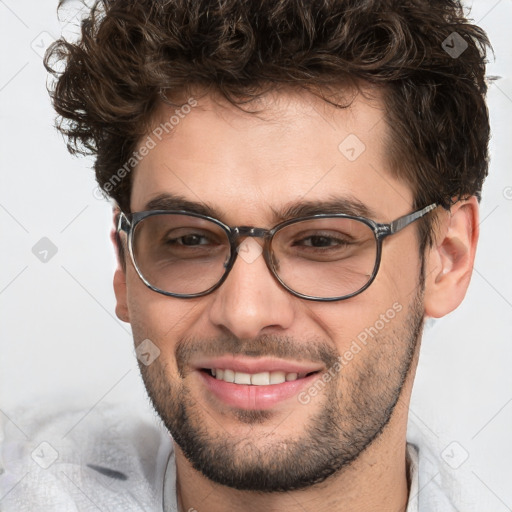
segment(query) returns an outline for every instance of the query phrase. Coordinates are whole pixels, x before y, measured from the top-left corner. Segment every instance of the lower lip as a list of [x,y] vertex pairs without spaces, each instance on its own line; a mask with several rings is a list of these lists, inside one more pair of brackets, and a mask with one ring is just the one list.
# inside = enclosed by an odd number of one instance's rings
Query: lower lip
[[268,409],[278,404],[283,401],[291,398],[298,394],[302,388],[308,386],[319,375],[315,374],[293,381],[288,381],[280,384],[276,384],[260,386],[229,383],[215,378],[205,371],[198,372],[209,390],[219,399],[226,404],[238,408],[249,410],[261,410]]

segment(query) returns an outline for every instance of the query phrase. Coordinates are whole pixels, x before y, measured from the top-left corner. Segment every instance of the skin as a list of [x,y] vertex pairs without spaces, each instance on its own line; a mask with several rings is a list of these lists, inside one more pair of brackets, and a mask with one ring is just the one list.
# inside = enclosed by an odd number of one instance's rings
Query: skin
[[[167,423],[171,428],[179,396],[186,396],[191,425],[202,431],[210,449],[225,443],[233,449],[217,451],[222,464],[243,468],[287,460],[291,471],[304,465],[292,448],[311,439],[311,430],[330,410],[339,427],[332,431],[333,447],[350,447],[361,403],[366,403],[364,422],[380,426],[345,464],[317,484],[286,492],[263,493],[237,489],[209,478],[195,467],[176,443],[177,485],[180,510],[232,511],[236,510],[405,511],[408,494],[406,473],[405,440],[408,408],[417,361],[420,335],[410,327],[415,321],[419,330],[424,316],[441,317],[456,308],[463,299],[470,280],[478,234],[478,206],[475,197],[454,204],[450,212],[437,208],[438,223],[434,244],[425,255],[424,287],[420,286],[421,263],[415,224],[384,241],[380,271],[370,288],[354,298],[334,303],[311,302],[292,296],[273,279],[261,256],[249,264],[239,257],[224,285],[208,296],[187,300],[167,297],[149,290],[140,280],[129,259],[116,270],[114,280],[118,318],[132,325],[135,345],[148,337],[162,351],[157,361],[142,369],[144,381],[159,413],[169,415]],[[308,200],[327,200],[335,194],[356,198],[375,212],[374,220],[387,223],[413,210],[413,194],[409,186],[393,177],[386,160],[386,125],[379,96],[370,101],[359,94],[348,109],[335,109],[313,95],[284,90],[261,98],[262,115],[249,115],[210,95],[200,96],[199,105],[139,163],[132,176],[131,211],[143,211],[148,201],[164,192],[214,207],[223,223],[233,226],[248,225],[269,228],[278,223],[273,211]],[[239,339],[239,349],[252,348],[274,355],[280,340],[288,340],[288,359],[306,359],[311,345],[343,355],[360,332],[372,325],[396,302],[403,308],[353,360],[307,404],[301,404],[294,396],[262,414],[248,415],[213,398],[191,366],[191,358],[177,363],[177,351],[186,341],[191,347],[228,346]],[[348,161],[337,148],[349,134],[356,134],[367,148],[354,162]],[[155,125],[171,115],[172,109],[162,105],[155,120]],[[390,407],[388,417],[378,407]]]

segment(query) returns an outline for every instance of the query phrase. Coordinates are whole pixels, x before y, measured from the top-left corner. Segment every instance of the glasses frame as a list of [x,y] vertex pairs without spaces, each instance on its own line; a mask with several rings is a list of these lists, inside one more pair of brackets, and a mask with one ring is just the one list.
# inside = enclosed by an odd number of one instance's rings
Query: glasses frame
[[[439,206],[439,203],[433,203],[428,206],[400,217],[389,223],[378,223],[373,220],[363,217],[344,214],[321,214],[295,218],[282,222],[270,229],[261,228],[250,226],[239,226],[231,227],[212,217],[184,210],[151,210],[126,214],[120,210],[117,226],[117,232],[125,232],[128,238],[127,243],[132,263],[140,278],[147,287],[156,292],[167,296],[186,299],[201,297],[211,293],[220,287],[227,278],[236,261],[238,254],[238,249],[242,242],[241,239],[248,237],[264,239],[263,254],[267,267],[275,279],[291,294],[302,299],[320,302],[331,302],[344,300],[360,294],[372,284],[376,277],[380,267],[382,252],[382,243],[384,239],[397,233]],[[377,244],[375,265],[369,280],[364,286],[351,294],[335,297],[319,297],[302,294],[292,289],[281,280],[274,266],[271,247],[273,238],[279,231],[288,226],[299,222],[327,218],[343,218],[360,221],[370,227],[373,232]],[[212,222],[224,230],[227,235],[230,245],[230,256],[223,275],[217,283],[203,292],[192,294],[179,294],[165,291],[148,282],[140,270],[134,256],[133,247],[133,235],[136,227],[140,222],[149,217],[162,214],[181,215],[199,218]]]

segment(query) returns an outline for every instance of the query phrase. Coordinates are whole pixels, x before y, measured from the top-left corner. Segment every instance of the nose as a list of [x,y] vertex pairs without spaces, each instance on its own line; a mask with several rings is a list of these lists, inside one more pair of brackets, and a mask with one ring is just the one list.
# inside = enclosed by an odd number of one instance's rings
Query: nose
[[212,295],[213,300],[209,312],[210,321],[218,327],[228,330],[240,339],[246,339],[253,338],[270,330],[277,330],[281,331],[287,329],[292,325],[294,317],[293,301],[298,300],[290,294],[275,280],[267,266],[261,250],[261,245],[253,238],[246,238],[239,247],[237,258],[231,271],[224,282]]

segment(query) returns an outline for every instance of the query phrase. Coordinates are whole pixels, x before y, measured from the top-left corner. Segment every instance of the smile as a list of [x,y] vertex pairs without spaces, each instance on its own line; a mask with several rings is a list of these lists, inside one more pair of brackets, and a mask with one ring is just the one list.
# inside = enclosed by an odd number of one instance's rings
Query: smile
[[279,370],[275,371],[266,371],[255,373],[248,373],[229,369],[213,368],[204,370],[209,372],[211,376],[218,380],[221,380],[225,382],[243,385],[264,386],[279,384],[298,380],[317,372],[306,373],[288,372]]

